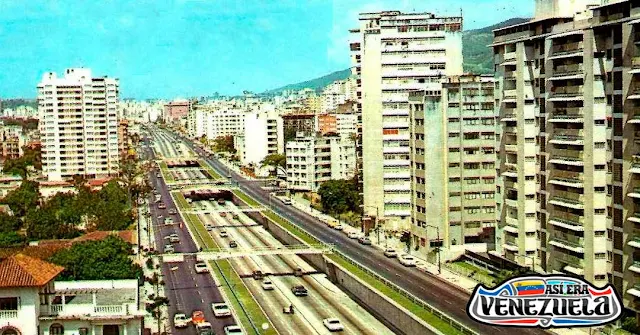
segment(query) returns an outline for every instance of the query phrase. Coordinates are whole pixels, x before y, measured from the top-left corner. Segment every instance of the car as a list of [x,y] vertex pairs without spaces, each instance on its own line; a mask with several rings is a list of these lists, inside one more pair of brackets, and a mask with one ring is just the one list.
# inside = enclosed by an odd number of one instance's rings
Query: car
[[229,247],[232,248],[236,248],[238,246],[236,242],[233,240],[229,242]]
[[157,178],[161,178],[163,176],[159,173],[157,173],[156,176]]
[[349,237],[347,238],[354,239],[358,239],[360,237],[360,233],[359,232],[351,231],[353,232],[349,232],[347,236]]
[[164,246],[164,253],[175,253],[175,250],[173,246],[174,245],[168,244]]
[[170,236],[169,238],[169,242],[172,243],[180,243],[180,240],[178,236]]
[[172,215],[178,214],[177,213],[176,209],[172,208],[173,209],[169,209],[168,213]]
[[306,296],[308,295],[308,291],[307,290],[304,286],[300,285],[297,285],[292,287],[292,293],[296,296]]
[[223,230],[221,231],[220,231],[219,235],[221,238],[225,238],[229,236],[227,232],[228,231]]
[[205,321],[206,322],[202,322],[195,325],[196,329],[198,335],[214,335],[212,327],[210,323]]
[[292,201],[288,198],[281,198],[281,201],[286,205],[292,205]]
[[229,307],[226,303],[212,303],[211,306],[213,313],[215,317],[226,317],[231,316],[231,311]]
[[212,231],[214,228],[212,225],[208,224],[206,226],[206,230],[208,231]]
[[261,284],[262,288],[267,291],[272,290],[275,288],[273,282],[268,278],[264,278]]
[[242,335],[244,334],[241,328],[237,325],[229,325],[231,326],[226,326],[223,328],[225,335]]
[[328,319],[323,319],[323,323],[326,328],[331,332],[342,331],[344,330],[344,326],[341,323],[339,319],[335,318],[326,318]]
[[197,273],[199,274],[204,273],[208,273],[209,271],[208,267],[207,267],[206,263],[202,262],[197,262],[194,267],[195,267],[196,274]]
[[175,328],[186,328],[188,325],[189,320],[184,313],[179,312],[174,315],[174,320],[173,318]]
[[161,209],[165,209],[166,207],[166,205],[162,202],[161,201],[158,205],[158,208]]
[[384,255],[389,258],[394,258],[398,256],[396,249],[388,248],[384,250]]
[[194,325],[195,326],[201,323],[207,322],[206,321],[206,320],[203,312],[199,310],[196,310],[192,312],[191,321]]
[[372,243],[369,237],[366,236],[362,236],[358,238],[358,242],[363,245],[371,245]]
[[168,217],[164,219],[164,224],[173,224],[174,222],[172,218],[170,217]]
[[340,224],[337,224],[337,225],[332,228],[339,231],[340,231],[344,229],[344,225]]
[[405,254],[398,256],[398,260],[400,263],[401,264],[408,267],[412,267],[416,266],[416,261],[414,257],[410,255],[406,254]]
[[163,219],[163,215],[158,215],[157,218],[158,220],[162,220]]

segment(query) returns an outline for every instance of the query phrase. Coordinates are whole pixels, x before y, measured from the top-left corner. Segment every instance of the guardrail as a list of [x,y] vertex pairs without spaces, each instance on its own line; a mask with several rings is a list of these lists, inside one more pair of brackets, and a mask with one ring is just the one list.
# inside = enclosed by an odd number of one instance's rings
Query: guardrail
[[[407,291],[369,269],[338,250],[334,248],[333,253],[340,256],[352,265],[371,276],[380,281],[393,290],[417,305],[423,308],[438,318],[449,324],[451,326],[464,334],[475,335],[478,333],[467,327],[445,313],[439,310]],[[324,244],[324,243],[308,232],[276,212],[269,210],[267,215],[272,214],[289,223],[293,229],[320,244]],[[259,203],[261,203],[250,195],[242,192],[248,197]]]

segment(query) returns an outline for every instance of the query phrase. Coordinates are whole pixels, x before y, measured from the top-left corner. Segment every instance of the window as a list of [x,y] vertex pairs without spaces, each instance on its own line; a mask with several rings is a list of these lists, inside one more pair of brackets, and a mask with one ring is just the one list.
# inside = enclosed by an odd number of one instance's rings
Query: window
[[3,335],[17,335],[19,334],[17,330],[13,328],[8,328],[7,330],[6,328],[2,334]]
[[64,333],[64,327],[60,324],[56,324],[58,323],[51,325],[49,331],[50,335],[63,335]]

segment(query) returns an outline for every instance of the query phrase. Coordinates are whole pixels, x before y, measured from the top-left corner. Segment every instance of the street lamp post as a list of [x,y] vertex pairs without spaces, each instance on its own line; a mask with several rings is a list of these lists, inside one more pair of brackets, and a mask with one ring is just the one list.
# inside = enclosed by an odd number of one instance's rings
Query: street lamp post
[[[438,273],[441,274],[441,257],[440,253],[441,249],[441,247],[440,245],[437,249],[438,267]],[[435,228],[437,233],[437,240],[440,242],[439,226],[427,225],[429,224],[425,225],[428,227]]]

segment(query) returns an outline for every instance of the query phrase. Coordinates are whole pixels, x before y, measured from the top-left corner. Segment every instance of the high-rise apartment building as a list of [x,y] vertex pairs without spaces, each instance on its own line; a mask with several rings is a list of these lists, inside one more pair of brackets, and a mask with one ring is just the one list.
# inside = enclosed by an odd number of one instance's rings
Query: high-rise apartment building
[[[496,158],[495,145],[494,78],[474,75],[451,76],[443,81],[441,90],[411,92],[409,97],[411,124],[410,131],[412,195],[411,232],[418,253],[428,253],[433,247],[441,245],[445,248],[464,245],[470,247],[475,243],[480,250],[486,251],[488,246],[493,244],[495,220],[495,164]],[[387,169],[385,173],[394,173],[398,170]]]
[[462,74],[462,17],[439,17],[430,13],[402,13],[398,11],[374,13],[363,13],[359,15],[360,27],[351,31],[355,40],[350,43],[354,65],[353,71],[359,88],[358,97],[360,105],[362,128],[362,175],[364,191],[364,209],[366,214],[373,216],[378,212],[386,221],[386,228],[409,229],[411,206],[409,103],[409,92],[415,90],[440,90],[442,76]]
[[235,135],[244,133],[244,126],[245,110],[233,107],[214,105],[196,105],[192,106],[191,110],[187,117],[187,126],[190,136],[198,138],[204,136],[209,140],[213,140],[221,136]]
[[234,146],[243,165],[253,164],[260,165],[260,162],[268,155],[284,153],[284,135],[282,118],[274,111],[260,111],[258,112],[247,113],[244,117],[244,133],[234,136]]
[[77,175],[93,178],[117,174],[119,161],[118,134],[118,105],[119,85],[117,79],[104,77],[92,78],[90,69],[78,68],[66,70],[62,78],[51,72],[45,73],[38,87],[39,128],[41,136],[43,173],[51,181],[67,180]]
[[610,281],[623,297],[626,307],[640,311],[640,246],[638,240],[640,225],[640,198],[637,162],[639,131],[636,111],[640,100],[640,47],[640,7],[636,1],[601,2],[597,1],[575,1],[574,8],[565,8],[562,1],[537,1],[536,20],[494,31],[494,49],[497,81],[496,100],[501,121],[498,198],[500,227],[495,244],[506,257],[548,273],[564,272],[580,276],[598,286]]
[[287,166],[287,181],[289,189],[297,191],[309,191],[316,192],[322,183],[330,180],[349,179],[355,175],[356,166],[355,155],[355,143],[351,137],[332,135],[334,136],[303,137],[299,137],[286,143],[285,151]]

